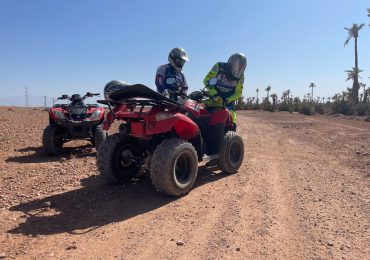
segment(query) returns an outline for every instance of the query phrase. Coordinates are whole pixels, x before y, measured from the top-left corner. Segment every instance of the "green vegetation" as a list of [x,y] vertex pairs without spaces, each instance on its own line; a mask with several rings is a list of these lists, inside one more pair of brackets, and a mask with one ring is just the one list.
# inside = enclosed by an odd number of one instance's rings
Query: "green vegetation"
[[[370,88],[366,88],[366,84],[360,82],[360,74],[364,70],[359,69],[358,48],[358,39],[360,30],[366,25],[362,23],[363,24],[354,24],[349,28],[344,28],[347,32],[347,38],[343,46],[347,46],[352,39],[354,40],[355,62],[351,70],[346,70],[347,76],[347,81],[352,81],[352,88],[349,88],[341,93],[336,94],[331,97],[314,97],[314,88],[317,87],[315,83],[311,82],[308,87],[312,90],[305,95],[302,100],[298,96],[294,97],[289,89],[283,92],[279,100],[277,93],[270,94],[272,88],[269,84],[265,89],[267,96],[259,103],[259,88],[256,89],[256,97],[251,97],[244,100],[242,96],[237,103],[237,109],[259,110],[272,111],[281,111],[298,112],[306,115],[330,113],[337,113],[347,115],[357,115],[361,116],[366,115],[370,115]],[[370,8],[367,8],[368,16],[370,18]]]
[[[366,88],[366,85],[361,83],[362,92],[359,96],[357,104],[354,102],[352,97],[353,93],[351,89],[336,94],[331,97],[312,97],[312,92],[305,95],[302,100],[299,97],[291,95],[291,91],[289,89],[283,92],[280,99],[279,99],[277,94],[274,93],[263,99],[262,103],[258,103],[256,98],[247,98],[246,102],[242,97],[238,101],[237,109],[252,110],[263,110],[272,112],[277,111],[281,111],[298,112],[306,115],[330,113],[337,113],[347,115],[357,115],[361,116],[366,115],[370,115],[370,88]],[[316,85],[310,82],[310,89],[312,84]]]

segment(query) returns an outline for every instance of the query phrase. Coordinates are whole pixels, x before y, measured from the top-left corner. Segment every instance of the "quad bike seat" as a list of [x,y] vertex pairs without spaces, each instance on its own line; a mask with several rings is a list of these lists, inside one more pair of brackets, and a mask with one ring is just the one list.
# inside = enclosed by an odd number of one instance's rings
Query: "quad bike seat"
[[176,105],[180,105],[178,103],[166,97],[155,91],[144,85],[140,84],[133,84],[135,85],[126,86],[124,89],[118,90],[110,94],[110,98],[115,101],[119,101],[127,99],[138,98],[145,98],[154,100],[163,101]]

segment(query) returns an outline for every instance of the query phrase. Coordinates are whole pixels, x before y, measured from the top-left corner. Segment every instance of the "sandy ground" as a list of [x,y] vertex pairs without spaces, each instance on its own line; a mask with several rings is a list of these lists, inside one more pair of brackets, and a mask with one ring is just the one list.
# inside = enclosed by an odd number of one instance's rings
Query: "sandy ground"
[[147,175],[142,175],[132,183],[116,186],[104,184],[99,177],[95,164],[95,149],[87,142],[79,141],[69,143],[64,155],[53,157],[43,155],[41,144],[42,131],[48,123],[47,113],[41,109],[29,109],[0,107],[0,258],[33,259],[370,259],[370,123],[356,120],[318,116],[309,117],[296,114],[243,111],[239,113],[239,131],[245,142],[245,159],[238,174],[229,175],[201,167],[194,189],[187,195],[179,198],[166,197],[155,192]]

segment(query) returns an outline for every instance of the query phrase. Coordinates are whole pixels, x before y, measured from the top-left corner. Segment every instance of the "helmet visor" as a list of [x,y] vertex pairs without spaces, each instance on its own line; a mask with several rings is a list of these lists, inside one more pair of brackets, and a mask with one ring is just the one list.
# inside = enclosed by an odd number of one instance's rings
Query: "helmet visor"
[[239,54],[234,54],[229,58],[228,62],[231,74],[235,77],[237,78],[241,78],[246,68],[246,60],[245,55],[237,53]]
[[231,72],[234,77],[240,78],[242,75],[245,69],[245,63],[244,65],[242,64],[238,61],[236,61],[231,67]]
[[179,67],[182,68],[184,65],[186,61],[186,60],[180,58],[176,58],[175,60],[175,64]]

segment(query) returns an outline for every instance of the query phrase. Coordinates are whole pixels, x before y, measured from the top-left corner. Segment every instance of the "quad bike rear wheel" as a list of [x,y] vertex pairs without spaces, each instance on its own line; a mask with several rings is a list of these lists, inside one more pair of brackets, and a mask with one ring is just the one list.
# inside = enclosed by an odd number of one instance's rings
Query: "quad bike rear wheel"
[[97,163],[98,169],[102,177],[106,180],[111,183],[122,183],[130,180],[137,175],[141,167],[135,164],[133,160],[134,157],[138,157],[141,155],[138,144],[134,138],[129,137],[121,135],[118,133],[113,135],[107,136],[106,140],[101,144],[98,150],[97,155]]
[[63,130],[58,126],[54,124],[50,124],[44,129],[42,141],[43,141],[43,146],[47,154],[56,155],[60,154],[62,152],[63,142],[64,144],[63,137]]
[[179,138],[164,139],[161,144],[159,144],[155,150],[151,159],[150,170],[150,176],[155,189],[164,194],[172,196],[179,196],[188,193],[193,186],[194,183],[197,176],[198,166],[198,160],[195,148],[188,142]]
[[102,125],[100,124],[96,126],[93,132],[93,136],[92,140],[93,145],[97,148],[95,149],[98,150],[100,145],[103,143],[108,135],[107,131],[103,130]]
[[228,131],[224,136],[223,143],[220,150],[220,156],[218,160],[218,166],[223,172],[231,174],[237,172],[241,165],[244,157],[244,145],[243,140],[240,135],[233,131]]

